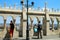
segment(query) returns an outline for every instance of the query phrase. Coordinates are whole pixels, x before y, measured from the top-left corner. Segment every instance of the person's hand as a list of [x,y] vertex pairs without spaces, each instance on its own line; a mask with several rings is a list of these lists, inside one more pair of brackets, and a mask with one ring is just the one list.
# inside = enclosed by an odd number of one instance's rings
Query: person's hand
[[12,37],[12,34],[10,34],[10,37]]

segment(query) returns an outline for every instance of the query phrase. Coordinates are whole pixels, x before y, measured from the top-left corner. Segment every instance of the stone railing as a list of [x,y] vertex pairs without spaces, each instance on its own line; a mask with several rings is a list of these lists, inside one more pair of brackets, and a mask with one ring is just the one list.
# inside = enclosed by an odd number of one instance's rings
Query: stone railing
[[9,9],[20,10],[20,6],[17,7],[15,3],[13,6],[7,6],[5,2],[4,5],[5,6],[0,5],[0,9]]
[[[12,6],[7,7],[6,3],[5,2],[3,8],[0,4],[0,9],[4,8],[5,9],[9,9],[20,10],[20,6],[17,6],[15,3],[12,8]],[[39,11],[44,12],[45,10],[45,8],[41,8],[40,7],[36,8],[29,8],[30,11]],[[58,9],[50,8],[52,9],[46,8],[47,10],[47,12],[60,12],[60,10]],[[26,9],[25,6],[24,8]],[[21,7],[21,9],[22,9],[22,8]]]
[[[29,8],[30,11],[38,11],[45,12],[45,9],[44,8],[39,9],[37,8]],[[54,8],[48,9],[47,7],[47,10],[46,8],[47,12],[60,12],[60,10],[58,9],[52,9]]]

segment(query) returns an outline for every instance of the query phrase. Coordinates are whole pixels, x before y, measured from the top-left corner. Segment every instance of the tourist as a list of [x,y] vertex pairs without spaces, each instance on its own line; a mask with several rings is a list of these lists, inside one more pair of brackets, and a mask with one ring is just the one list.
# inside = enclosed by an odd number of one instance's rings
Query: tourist
[[14,24],[11,20],[10,25],[10,39],[12,40],[14,29]]
[[41,29],[42,31],[42,27],[39,20],[38,25],[38,39],[39,37],[39,33],[40,35],[41,40],[42,38],[42,34]]

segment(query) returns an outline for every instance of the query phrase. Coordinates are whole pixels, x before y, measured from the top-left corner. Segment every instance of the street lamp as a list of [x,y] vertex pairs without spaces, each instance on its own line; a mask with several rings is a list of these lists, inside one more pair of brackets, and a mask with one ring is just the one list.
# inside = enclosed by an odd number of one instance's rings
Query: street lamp
[[[26,40],[29,40],[29,31],[28,20],[28,8],[34,5],[34,2],[31,2],[32,5],[30,5],[28,4],[28,0],[26,0],[27,4],[22,4],[24,3],[23,0],[21,1],[22,7],[24,5],[27,9],[27,24],[26,35]],[[23,10],[23,9],[22,8],[22,10]]]

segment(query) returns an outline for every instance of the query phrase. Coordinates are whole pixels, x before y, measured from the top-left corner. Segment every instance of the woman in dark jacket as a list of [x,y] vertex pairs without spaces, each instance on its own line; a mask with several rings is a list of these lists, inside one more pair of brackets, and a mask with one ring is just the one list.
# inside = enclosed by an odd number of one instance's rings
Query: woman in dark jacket
[[41,34],[42,27],[40,23],[40,20],[38,23],[38,37],[39,39],[39,35],[40,33],[40,38],[42,38],[42,32]]

